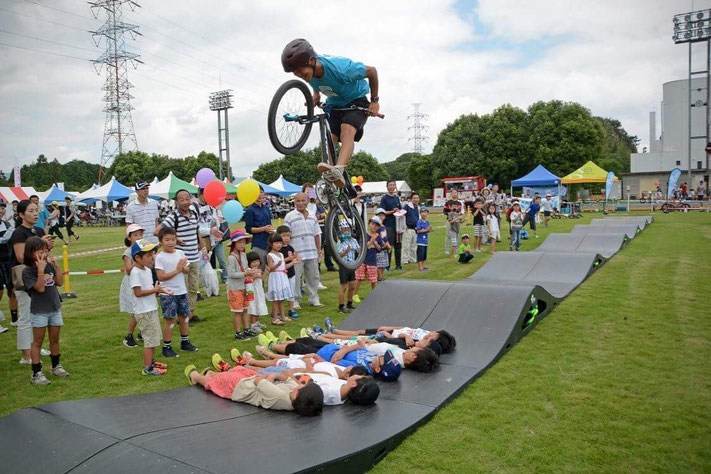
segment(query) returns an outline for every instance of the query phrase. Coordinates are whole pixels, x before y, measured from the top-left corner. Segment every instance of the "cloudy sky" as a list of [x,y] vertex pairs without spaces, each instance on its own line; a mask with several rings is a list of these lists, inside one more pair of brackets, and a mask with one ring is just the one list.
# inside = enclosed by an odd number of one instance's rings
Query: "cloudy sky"
[[[349,57],[376,67],[379,73],[382,120],[371,119],[358,149],[367,150],[384,163],[412,149],[408,118],[416,101],[428,115],[429,152],[440,129],[463,113],[488,113],[505,102],[524,108],[534,101],[556,99],[580,102],[595,114],[619,119],[627,130],[648,144],[648,111],[659,108],[663,82],[686,77],[688,49],[671,41],[673,14],[711,7],[711,1],[629,0],[625,1],[519,0],[441,1],[412,0],[362,1],[344,11],[344,2],[283,1],[141,0],[141,8],[126,13],[125,21],[140,25],[141,38],[127,42],[129,50],[140,54],[144,63],[128,73],[133,87],[133,118],[139,149],[179,157],[217,149],[216,117],[206,104],[210,91],[233,88],[236,106],[230,113],[232,163],[236,175],[249,175],[259,164],[278,157],[266,134],[266,113],[274,90],[289,77],[280,69],[280,50],[294,37],[307,37],[319,52]],[[0,170],[32,161],[41,153],[65,163],[73,158],[99,162],[104,122],[102,95],[103,75],[97,75],[89,60],[101,55],[88,31],[98,29],[104,20],[94,20],[85,0],[0,0]],[[56,56],[18,47],[64,55]]]

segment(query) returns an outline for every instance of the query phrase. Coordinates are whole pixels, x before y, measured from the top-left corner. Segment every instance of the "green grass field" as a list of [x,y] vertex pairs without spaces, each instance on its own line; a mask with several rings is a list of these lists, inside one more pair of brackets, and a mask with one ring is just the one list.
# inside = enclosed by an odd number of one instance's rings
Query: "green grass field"
[[[655,214],[656,222],[569,296],[553,313],[472,385],[375,467],[376,472],[566,471],[711,471],[711,327],[709,317],[711,214],[695,212],[687,214]],[[226,356],[231,347],[253,350],[254,341],[235,344],[225,295],[198,303],[199,315],[209,320],[193,328],[192,340],[201,350],[171,361],[167,376],[152,378],[140,376],[141,351],[122,346],[128,316],[118,312],[118,292],[122,275],[72,276],[72,289],[80,298],[65,302],[61,343],[63,364],[72,374],[68,380],[54,380],[50,387],[30,386],[30,368],[18,365],[14,328],[0,336],[0,371],[5,387],[0,395],[0,417],[29,406],[56,401],[142,393],[183,386],[182,368],[189,363],[204,367],[214,351]],[[396,278],[461,279],[475,272],[490,256],[478,253],[471,265],[457,265],[444,254],[443,227],[431,234],[429,273],[421,274],[411,267],[386,276]],[[330,288],[320,293],[324,308],[303,308],[302,318],[286,328],[295,334],[302,325],[321,324],[326,315],[340,322],[345,316],[337,313],[337,273],[323,273],[323,283]],[[122,228],[77,228],[82,240],[70,245],[70,254],[122,245]],[[121,268],[120,249],[102,254],[70,258],[71,270],[101,270]],[[581,220],[556,220],[535,239],[524,241],[522,250],[533,250],[549,232],[566,232],[600,214],[588,213]],[[442,216],[432,216],[436,226],[443,226]]]

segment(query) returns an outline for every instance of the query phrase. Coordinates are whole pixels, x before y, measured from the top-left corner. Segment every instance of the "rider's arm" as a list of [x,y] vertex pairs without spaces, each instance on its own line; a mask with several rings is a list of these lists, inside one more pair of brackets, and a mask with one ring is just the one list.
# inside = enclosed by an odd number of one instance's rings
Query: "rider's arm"
[[376,68],[371,66],[366,66],[366,77],[369,83],[371,95],[371,98],[378,97],[378,77]]

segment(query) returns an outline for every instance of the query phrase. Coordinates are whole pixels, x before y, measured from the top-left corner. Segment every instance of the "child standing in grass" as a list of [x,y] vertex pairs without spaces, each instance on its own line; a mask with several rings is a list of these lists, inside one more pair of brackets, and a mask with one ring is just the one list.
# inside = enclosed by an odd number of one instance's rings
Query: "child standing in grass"
[[378,230],[381,241],[379,244],[381,248],[377,254],[377,265],[378,281],[383,281],[385,270],[389,265],[389,253],[391,246],[388,239],[387,230],[384,224],[386,217],[385,209],[379,208],[376,211],[376,215],[382,223]]
[[43,374],[40,354],[45,333],[49,334],[52,374],[59,377],[68,377],[69,373],[60,365],[59,340],[60,329],[63,324],[61,309],[61,302],[57,288],[63,284],[63,274],[57,271],[56,259],[49,254],[48,244],[39,237],[31,237],[25,242],[24,255],[24,262],[26,266],[22,274],[24,285],[30,297],[30,312],[33,337],[31,348],[32,375],[31,383],[35,385],[47,385],[51,383]]
[[183,252],[177,248],[177,238],[176,231],[170,227],[162,227],[158,235],[163,251],[155,257],[155,268],[158,279],[164,287],[172,290],[172,294],[165,294],[160,296],[160,301],[163,313],[164,323],[162,356],[171,358],[179,356],[173,349],[171,342],[173,329],[176,317],[178,318],[181,341],[180,350],[192,352],[199,350],[190,341],[190,327],[188,321],[191,315],[184,275],[190,274],[189,263]]
[[523,214],[521,211],[520,203],[516,201],[512,206],[512,212],[510,213],[511,229],[512,241],[511,239],[510,250],[519,251],[520,247],[520,234],[523,227]]
[[[261,269],[261,260],[259,254],[255,252],[249,252],[247,255],[248,266],[253,272],[252,283],[252,288],[253,294],[251,300],[248,294],[247,298],[249,302],[249,311],[251,325],[250,328],[252,333],[260,333],[267,327],[259,321],[260,316],[265,316],[269,314],[266,302]],[[249,293],[249,287],[246,291]],[[254,271],[257,270],[258,274]]]
[[242,229],[237,229],[231,233],[231,239],[230,254],[228,258],[228,279],[227,284],[229,308],[233,314],[234,336],[236,340],[246,340],[257,335],[250,328],[248,311],[249,307],[246,292],[246,278],[254,279],[261,276],[261,270],[250,268],[245,249],[247,243],[250,239],[249,235]]
[[127,248],[123,254],[122,258],[125,270],[120,289],[119,300],[121,312],[129,313],[131,315],[128,324],[128,331],[123,340],[123,344],[127,347],[137,347],[133,334],[135,330],[137,322],[134,316],[134,309],[135,297],[129,282],[131,272],[134,266],[134,262],[131,255],[131,247],[133,243],[143,238],[144,228],[137,224],[130,224],[126,229],[126,238],[123,240]]
[[479,197],[475,201],[475,209],[472,215],[473,219],[474,233],[474,242],[473,244],[475,252],[483,252],[483,243],[486,233],[485,220],[486,214],[482,207],[484,203],[483,198]]
[[[295,262],[294,264],[300,263],[299,255],[290,244],[291,236],[291,232],[289,226],[282,225],[277,228],[277,234],[281,235],[283,243],[280,253],[281,252],[284,257],[285,263]],[[292,296],[289,300],[289,306],[288,317],[295,319],[297,319],[301,316],[294,310],[301,308],[295,300],[297,294],[295,286],[295,269],[292,267],[287,268],[287,276],[289,280]]]
[[420,218],[416,226],[417,240],[417,258],[419,271],[424,272],[430,269],[424,265],[427,259],[428,235],[433,229],[428,220],[429,211],[423,207],[420,210]]
[[[338,300],[339,304],[339,312],[344,313],[349,313],[354,309],[353,304],[353,297],[355,288],[356,280],[355,270],[351,270],[344,268],[339,265],[339,276],[340,284]],[[337,246],[337,251],[340,257],[349,263],[355,262],[356,253],[360,248],[358,242],[352,237],[350,225],[344,220],[339,223],[340,231],[340,236]],[[347,307],[345,304],[346,291],[348,298]]]
[[158,313],[158,307],[155,295],[159,294],[172,295],[172,290],[162,287],[160,282],[153,283],[153,276],[151,270],[154,266],[154,256],[157,245],[141,238],[131,246],[131,253],[135,264],[130,276],[130,284],[136,299],[134,307],[136,320],[144,340],[143,363],[142,375],[150,375],[157,376],[166,374],[166,365],[154,360],[154,349],[160,345],[161,335],[161,328]]
[[493,203],[488,206],[488,213],[486,217],[486,222],[488,235],[490,240],[490,253],[493,254],[495,253],[495,248],[497,240],[500,240],[500,235],[499,224],[498,219],[496,213],[496,207]]
[[361,282],[367,278],[373,289],[377,286],[378,282],[377,253],[382,249],[383,243],[379,230],[382,224],[381,219],[377,216],[373,216],[368,223],[368,239],[365,260],[356,270],[356,283],[354,291],[355,293],[354,299],[358,294]]
[[269,272],[268,283],[268,291],[266,297],[267,300],[272,302],[272,320],[273,324],[281,324],[280,318],[287,322],[292,320],[284,315],[284,300],[289,300],[292,296],[291,288],[287,274],[287,269],[292,267],[295,263],[295,260],[286,264],[284,256],[280,253],[283,243],[281,235],[274,233],[269,240],[269,253],[267,256],[267,268]]

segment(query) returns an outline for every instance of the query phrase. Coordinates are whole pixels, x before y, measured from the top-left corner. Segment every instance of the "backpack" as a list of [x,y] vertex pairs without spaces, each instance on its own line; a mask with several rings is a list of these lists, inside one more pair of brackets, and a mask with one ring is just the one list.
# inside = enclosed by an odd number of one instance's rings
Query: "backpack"
[[522,229],[520,232],[520,238],[524,240],[525,240],[529,239],[529,235],[527,230],[526,229]]

